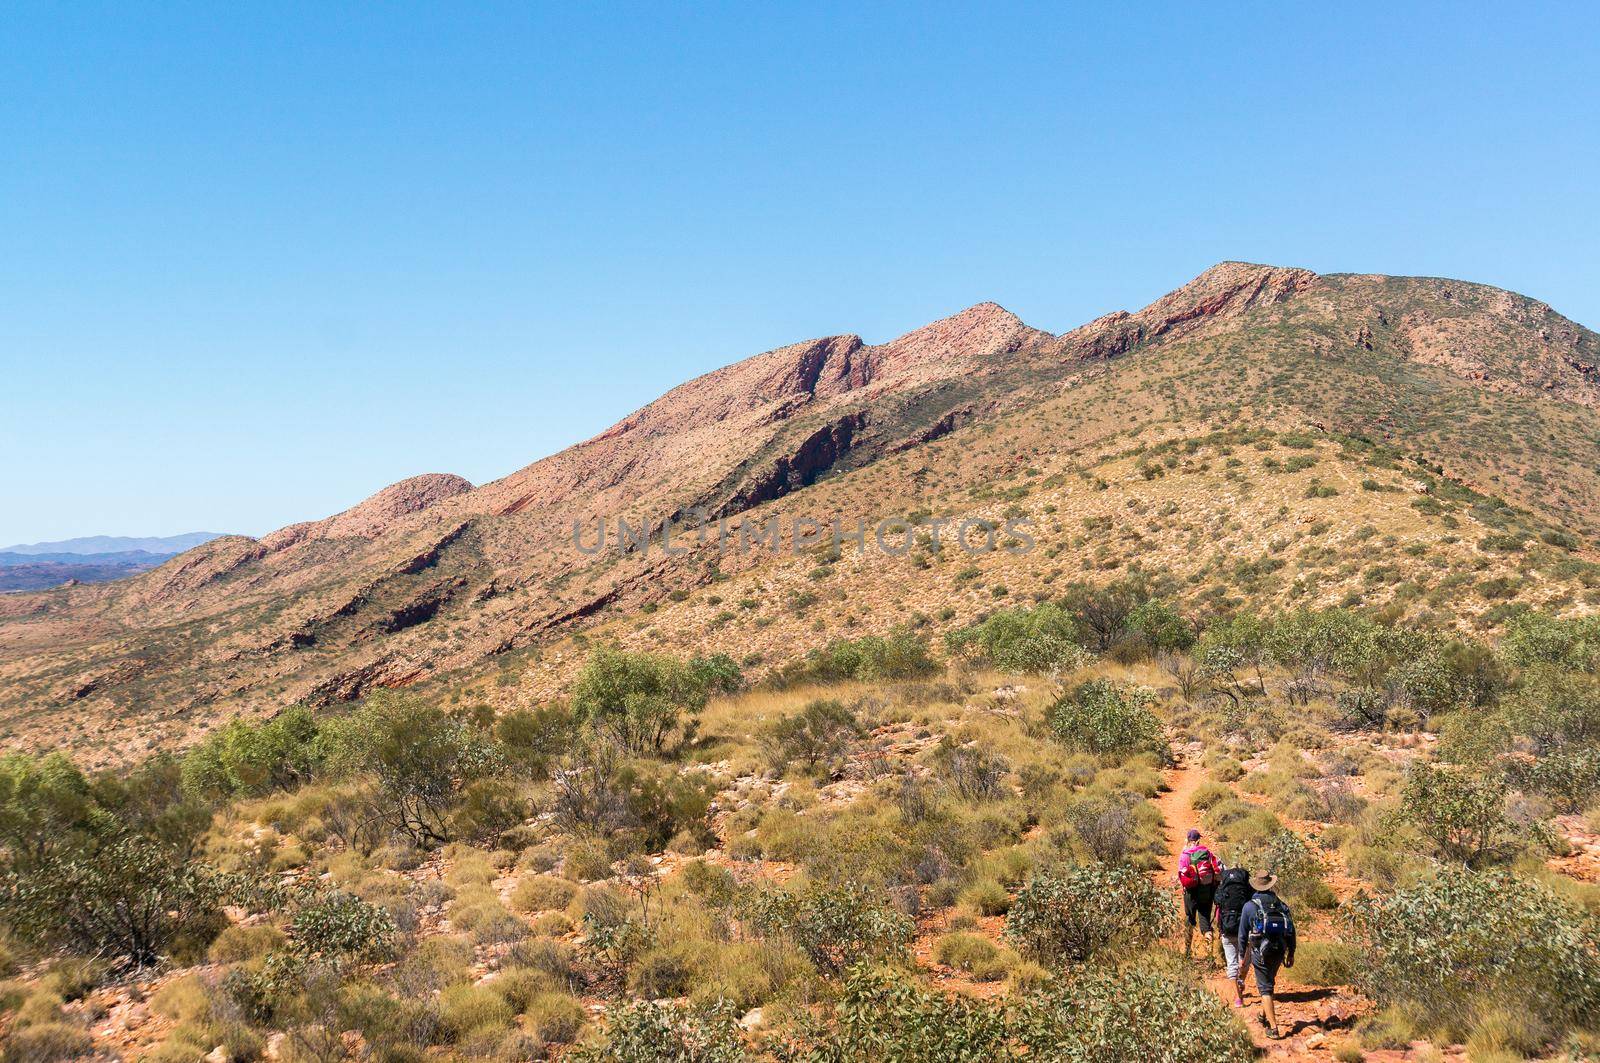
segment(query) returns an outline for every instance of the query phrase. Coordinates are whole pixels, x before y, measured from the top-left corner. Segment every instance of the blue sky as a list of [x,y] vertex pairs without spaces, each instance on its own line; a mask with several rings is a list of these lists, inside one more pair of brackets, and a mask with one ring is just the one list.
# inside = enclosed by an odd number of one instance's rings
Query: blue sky
[[1095,5],[535,5],[18,3],[0,11],[0,544],[97,533],[148,535],[203,529],[252,533],[338,510],[404,475],[450,470],[482,483],[595,432],[684,378],[788,341],[849,330],[876,342],[986,298],[1053,332],[1152,299],[1218,260],[1237,258],[1336,271],[1445,274],[1525,291],[1591,327],[1600,325],[1600,79],[1593,74],[1600,24],[1594,5]]

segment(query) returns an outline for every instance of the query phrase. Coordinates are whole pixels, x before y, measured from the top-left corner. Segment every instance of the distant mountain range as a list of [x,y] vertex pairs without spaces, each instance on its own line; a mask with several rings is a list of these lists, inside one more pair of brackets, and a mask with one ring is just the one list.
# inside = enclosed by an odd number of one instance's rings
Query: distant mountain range
[[220,533],[194,532],[164,537],[93,536],[54,541],[16,545],[0,548],[0,555],[14,554],[27,555],[109,555],[131,553],[141,553],[163,557],[169,557],[220,537]]
[[68,583],[96,583],[119,579],[154,568],[174,556],[219,537],[216,533],[197,532],[165,537],[92,536],[58,541],[16,545],[0,550],[0,592],[44,589]]

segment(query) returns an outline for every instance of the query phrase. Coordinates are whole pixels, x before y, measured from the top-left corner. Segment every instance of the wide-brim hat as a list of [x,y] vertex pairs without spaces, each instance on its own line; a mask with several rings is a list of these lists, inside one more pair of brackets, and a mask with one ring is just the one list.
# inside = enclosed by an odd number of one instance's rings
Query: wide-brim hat
[[1273,891],[1278,882],[1277,876],[1267,871],[1261,871],[1251,875],[1249,882],[1250,887],[1259,892]]

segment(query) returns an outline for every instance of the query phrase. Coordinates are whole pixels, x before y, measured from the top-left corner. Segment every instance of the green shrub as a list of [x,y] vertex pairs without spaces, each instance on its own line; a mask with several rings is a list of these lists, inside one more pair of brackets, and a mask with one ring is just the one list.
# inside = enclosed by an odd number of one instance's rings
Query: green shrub
[[1017,672],[1042,672],[1057,668],[1068,671],[1086,665],[1093,657],[1081,644],[1078,623],[1072,615],[1054,603],[1044,603],[1032,608],[1025,607],[999,611],[976,625],[947,635],[946,640],[951,650],[970,654],[1000,669]]
[[574,1041],[584,1025],[587,1017],[581,1002],[569,993],[549,992],[536,995],[528,1004],[524,1012],[533,1031],[542,1041],[554,1044],[568,1044]]
[[602,648],[593,652],[573,684],[569,701],[576,718],[613,737],[622,747],[632,753],[659,752],[675,737],[693,733],[695,719],[720,680],[717,668],[696,668],[669,656],[626,652]]
[[1052,965],[1079,964],[1103,953],[1122,953],[1155,941],[1174,925],[1175,915],[1170,895],[1155,886],[1149,876],[1130,867],[1099,864],[1065,868],[1055,873],[1036,874],[1021,888],[1006,918],[1005,936],[1027,956]]
[[230,926],[213,941],[207,953],[208,960],[213,963],[224,964],[259,958],[283,946],[287,940],[281,931],[268,923],[254,926]]
[[514,1014],[511,1005],[501,996],[488,987],[468,984],[456,984],[445,988],[439,995],[439,1016],[443,1030],[454,1040],[462,1040],[482,1033],[487,1030],[502,1030],[511,1024]]
[[968,905],[984,916],[1004,915],[1012,906],[1012,897],[1006,887],[996,880],[987,879],[973,884],[962,891],[960,895],[961,902]]
[[812,769],[835,760],[848,748],[849,740],[862,734],[862,726],[852,712],[838,700],[812,700],[798,713],[775,720],[762,729],[760,737],[773,767],[779,770],[796,763]]
[[1232,796],[1232,789],[1223,783],[1214,781],[1208,781],[1197,787],[1191,796],[1190,803],[1192,808],[1203,811]]
[[521,912],[538,912],[565,908],[577,893],[577,887],[567,880],[548,875],[534,875],[522,879],[512,891],[509,900],[512,907]]
[[1298,981],[1315,986],[1332,986],[1351,984],[1355,979],[1360,960],[1359,950],[1352,945],[1334,941],[1307,941],[1297,945],[1294,975]]
[[300,908],[291,920],[290,933],[296,951],[305,956],[317,956],[329,960],[346,958],[358,961],[381,961],[392,956],[395,948],[397,929],[392,918],[386,910],[350,894],[336,892]]
[[783,684],[806,683],[835,683],[851,681],[888,681],[913,679],[937,673],[941,667],[930,655],[926,638],[907,628],[900,628],[887,637],[868,637],[856,640],[837,640],[820,649],[812,650],[804,660],[786,668],[777,678]]
[[1004,953],[988,939],[972,933],[958,932],[945,935],[935,942],[934,955],[939,963],[968,972],[978,981],[994,981],[1004,978],[1008,968]]
[[1436,846],[1443,857],[1472,868],[1511,858],[1531,840],[1528,827],[1511,822],[1506,813],[1506,784],[1504,778],[1471,769],[1418,762],[1409,770],[1401,799],[1405,817]]
[[1103,679],[1093,679],[1062,695],[1048,711],[1050,727],[1065,744],[1097,754],[1124,754],[1148,751],[1162,752],[1167,749],[1159,720],[1153,711],[1155,695],[1146,688],[1119,684]]
[[679,997],[687,992],[694,974],[694,951],[691,945],[673,942],[647,949],[634,959],[629,969],[627,983],[629,992],[635,996],[648,999]]
[[810,884],[797,891],[758,888],[742,894],[738,903],[744,919],[761,933],[788,939],[801,949],[822,972],[838,974],[853,963],[901,957],[915,930],[911,920],[888,904],[886,897],[858,885],[832,887]]
[[1591,1028],[1600,1018],[1600,921],[1539,883],[1505,872],[1477,873],[1454,869],[1441,872],[1438,877],[1378,899],[1363,899],[1354,904],[1349,923],[1362,953],[1356,972],[1359,986],[1381,1004],[1414,1006],[1436,1017],[1437,1026],[1458,1035],[1471,1026],[1473,1008],[1490,1003],[1537,1017],[1554,1029]]
[[81,1026],[64,1022],[46,1022],[11,1031],[6,1040],[3,1057],[6,1063],[56,1063],[85,1058],[91,1055],[92,1040],[87,1030]]
[[604,1033],[593,1042],[580,1045],[565,1058],[573,1063],[744,1063],[747,1057],[735,1015],[725,1006],[690,1008],[652,1002],[639,1002],[611,1010]]
[[1250,1038],[1219,998],[1201,986],[1137,969],[1110,971],[1092,969],[1025,995],[1012,1020],[1017,1041],[1027,1049],[1025,1059],[1069,1063],[1119,1063],[1126,1060],[1186,1060],[1192,1063],[1238,1063],[1255,1057]]

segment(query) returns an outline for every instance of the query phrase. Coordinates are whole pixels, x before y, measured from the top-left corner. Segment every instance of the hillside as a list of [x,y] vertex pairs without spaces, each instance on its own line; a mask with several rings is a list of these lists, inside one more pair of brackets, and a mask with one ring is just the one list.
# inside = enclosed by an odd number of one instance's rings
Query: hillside
[[[0,715],[14,744],[60,741],[90,764],[191,737],[237,713],[262,714],[291,703],[335,704],[381,686],[473,681],[502,704],[542,697],[562,687],[578,656],[568,639],[601,633],[633,643],[731,651],[753,668],[779,667],[822,631],[881,632],[911,621],[937,633],[1064,581],[1106,578],[1136,566],[1191,588],[1185,606],[1203,613],[1238,604],[1363,602],[1414,619],[1445,613],[1449,624],[1494,630],[1515,602],[1587,612],[1596,583],[1588,542],[1600,519],[1600,338],[1529,298],[1453,280],[1340,275],[1225,262],[1139,312],[1109,314],[1058,337],[1030,328],[997,305],[984,303],[881,345],[843,334],[773,350],[686,383],[594,438],[482,487],[442,473],[409,479],[340,514],[254,539],[219,538],[123,584],[66,588],[0,599]],[[885,520],[1027,519],[1037,544],[1030,553],[878,550],[731,551],[689,541],[687,553],[578,549],[573,524],[682,522],[696,510],[729,520]]]

